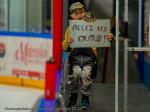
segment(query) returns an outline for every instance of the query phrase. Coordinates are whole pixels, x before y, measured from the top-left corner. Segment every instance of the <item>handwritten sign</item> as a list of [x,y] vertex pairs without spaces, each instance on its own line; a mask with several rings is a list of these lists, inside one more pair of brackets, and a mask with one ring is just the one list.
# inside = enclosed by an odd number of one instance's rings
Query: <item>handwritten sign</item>
[[86,47],[108,47],[110,46],[110,42],[111,41],[107,40],[106,35],[108,35],[110,32],[110,19],[99,19],[101,20],[97,20],[94,22],[89,23],[82,20],[71,20],[69,21],[71,32],[71,36],[74,40],[74,41],[71,45],[71,47],[75,48]]

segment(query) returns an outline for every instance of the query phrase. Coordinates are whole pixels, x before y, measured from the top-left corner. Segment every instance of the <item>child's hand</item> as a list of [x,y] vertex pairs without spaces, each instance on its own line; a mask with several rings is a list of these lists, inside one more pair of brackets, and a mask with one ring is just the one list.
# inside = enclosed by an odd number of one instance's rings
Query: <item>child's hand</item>
[[71,37],[70,36],[67,40],[67,44],[68,42],[69,44],[73,42],[73,38]]
[[109,35],[105,35],[108,40],[111,41],[113,40],[113,34],[111,33],[107,34]]

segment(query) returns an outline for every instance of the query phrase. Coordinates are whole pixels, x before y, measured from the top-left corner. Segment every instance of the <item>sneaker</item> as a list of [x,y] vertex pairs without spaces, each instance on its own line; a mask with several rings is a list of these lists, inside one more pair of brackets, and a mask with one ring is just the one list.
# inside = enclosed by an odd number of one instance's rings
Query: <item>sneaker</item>
[[89,96],[83,94],[82,96],[81,103],[81,107],[83,110],[87,110],[89,107]]
[[76,105],[78,94],[79,93],[74,92],[76,93],[71,93],[69,100],[68,107],[72,107]]

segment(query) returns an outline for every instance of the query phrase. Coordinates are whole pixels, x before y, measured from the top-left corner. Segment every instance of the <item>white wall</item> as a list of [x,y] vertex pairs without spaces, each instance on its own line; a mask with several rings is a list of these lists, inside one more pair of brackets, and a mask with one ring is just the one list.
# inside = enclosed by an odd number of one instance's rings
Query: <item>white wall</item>
[[112,18],[113,14],[113,4],[114,4],[113,0],[92,0],[91,2],[91,6],[92,12],[93,10],[95,14],[98,19],[107,18]]

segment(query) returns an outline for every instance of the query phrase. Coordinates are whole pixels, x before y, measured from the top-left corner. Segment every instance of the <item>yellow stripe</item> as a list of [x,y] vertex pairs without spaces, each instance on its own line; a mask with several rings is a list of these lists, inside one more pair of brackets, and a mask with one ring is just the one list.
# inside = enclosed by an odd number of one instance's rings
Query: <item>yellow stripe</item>
[[4,84],[13,85],[21,86],[22,84],[22,79],[20,78],[18,78],[14,76],[0,76],[0,84]]
[[0,76],[0,84],[12,85],[21,86],[34,88],[39,89],[44,89],[44,81],[42,80],[35,80],[31,79],[19,78],[15,76]]
[[28,79],[23,79],[23,86],[34,88],[40,89],[44,89],[44,81],[40,80],[36,80]]

